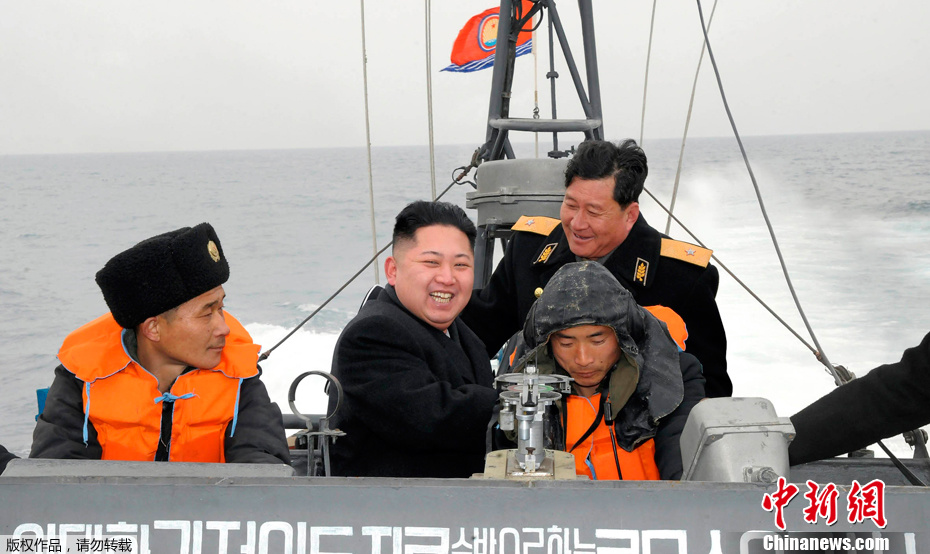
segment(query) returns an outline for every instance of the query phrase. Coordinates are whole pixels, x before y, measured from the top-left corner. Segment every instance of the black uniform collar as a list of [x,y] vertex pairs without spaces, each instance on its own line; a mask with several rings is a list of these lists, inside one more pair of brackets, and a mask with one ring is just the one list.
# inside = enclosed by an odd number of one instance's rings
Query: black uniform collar
[[546,237],[542,244],[533,257],[533,267],[538,269],[549,268],[557,268],[567,263],[575,261],[575,257],[570,248],[562,226],[559,225]]
[[640,215],[625,240],[614,252],[604,265],[627,286],[647,288],[651,286],[658,271],[661,248],[661,235],[645,221],[644,216]]
[[[645,221],[644,217],[641,213],[626,239],[609,256],[604,265],[627,287],[632,286],[646,288],[650,287],[658,270],[662,236]],[[534,255],[533,267],[541,270],[558,268],[565,264],[576,261],[575,256],[571,251],[561,224],[551,232]]]

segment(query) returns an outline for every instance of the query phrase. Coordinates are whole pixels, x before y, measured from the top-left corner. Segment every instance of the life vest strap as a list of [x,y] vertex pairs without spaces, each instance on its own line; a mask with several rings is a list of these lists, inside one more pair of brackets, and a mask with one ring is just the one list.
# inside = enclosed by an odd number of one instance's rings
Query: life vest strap
[[572,452],[589,437],[593,434],[599,425],[604,415],[605,394],[601,393],[599,399],[599,407],[593,423],[568,451],[568,452]]
[[154,399],[154,403],[158,404],[163,401],[169,402],[173,402],[177,400],[188,399],[197,396],[193,393],[188,393],[178,396],[174,395],[166,390],[161,396]]

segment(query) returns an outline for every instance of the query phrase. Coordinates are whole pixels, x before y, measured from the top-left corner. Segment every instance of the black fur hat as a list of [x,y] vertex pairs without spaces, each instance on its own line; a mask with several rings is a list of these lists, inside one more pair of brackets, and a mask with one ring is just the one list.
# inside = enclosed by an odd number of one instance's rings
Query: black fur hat
[[193,227],[186,227],[147,239],[113,257],[96,275],[96,281],[115,320],[124,328],[134,328],[150,317],[158,315],[225,283],[229,277],[229,267],[220,242],[212,226],[206,222]]

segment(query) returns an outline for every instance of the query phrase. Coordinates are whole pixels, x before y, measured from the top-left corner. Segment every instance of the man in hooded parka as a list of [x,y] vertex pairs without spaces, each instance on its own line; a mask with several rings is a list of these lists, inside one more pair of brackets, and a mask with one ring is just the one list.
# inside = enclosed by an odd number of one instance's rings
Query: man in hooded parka
[[596,479],[679,479],[682,473],[679,438],[690,411],[704,396],[704,380],[699,363],[695,357],[682,351],[671,337],[665,324],[635,302],[630,294],[605,267],[595,262],[570,263],[558,270],[529,311],[522,337],[528,351],[515,366],[515,371],[523,371],[527,363],[535,363],[540,374],[560,374],[572,377],[572,392],[550,412],[552,447],[568,451],[574,455],[577,473]]

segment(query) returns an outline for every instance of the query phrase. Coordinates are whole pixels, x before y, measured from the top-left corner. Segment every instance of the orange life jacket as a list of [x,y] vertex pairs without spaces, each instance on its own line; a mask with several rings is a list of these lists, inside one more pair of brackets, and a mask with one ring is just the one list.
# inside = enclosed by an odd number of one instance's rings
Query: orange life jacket
[[685,342],[688,337],[688,333],[686,325],[682,318],[673,309],[660,305],[646,306],[643,308],[647,310],[654,316],[661,321],[665,323],[671,337],[682,351],[686,350]]
[[102,459],[148,461],[155,460],[161,433],[162,401],[174,400],[171,437],[168,445],[169,461],[200,462],[224,462],[225,431],[231,421],[234,434],[242,380],[258,376],[257,357],[259,349],[243,326],[229,314],[223,314],[230,330],[219,366],[211,369],[196,369],[180,375],[167,393],[159,392],[157,379],[130,358],[124,349],[122,338],[123,330],[108,313],[75,330],[65,339],[58,356],[63,366],[84,383],[83,398],[85,418],[83,439],[87,442],[87,421],[92,422],[102,449]]
[[[611,437],[611,431],[602,417],[596,429],[571,451],[575,459],[576,474],[600,480],[615,480],[619,479]],[[618,447],[616,452],[623,480],[660,480],[659,471],[655,462],[655,444],[653,439],[648,439],[629,452]],[[600,402],[600,393],[588,398],[572,395],[567,397],[567,412],[566,449],[572,448],[587,432],[595,420]]]

